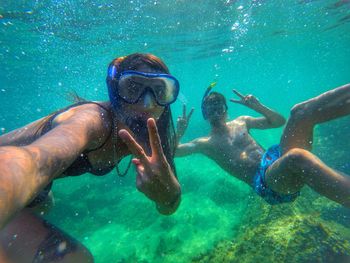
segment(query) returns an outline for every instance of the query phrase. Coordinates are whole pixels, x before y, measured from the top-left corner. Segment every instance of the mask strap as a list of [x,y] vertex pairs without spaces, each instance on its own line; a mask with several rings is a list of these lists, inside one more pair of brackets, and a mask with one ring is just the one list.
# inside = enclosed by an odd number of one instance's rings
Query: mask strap
[[109,65],[107,74],[108,78],[112,80],[112,79],[116,78],[119,72],[118,71],[119,66],[126,57],[127,56],[122,56],[117,58]]

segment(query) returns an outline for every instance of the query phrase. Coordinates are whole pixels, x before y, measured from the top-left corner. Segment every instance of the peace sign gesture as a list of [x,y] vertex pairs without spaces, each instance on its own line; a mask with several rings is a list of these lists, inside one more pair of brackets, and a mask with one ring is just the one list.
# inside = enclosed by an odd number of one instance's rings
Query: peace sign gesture
[[193,113],[194,109],[193,107],[190,112],[186,117],[186,104],[183,104],[183,112],[182,116],[179,116],[177,120],[177,133],[176,131],[177,137],[177,142],[183,136],[188,126],[189,122],[190,119]]
[[256,109],[256,107],[261,105],[257,98],[254,96],[250,94],[248,95],[243,95],[239,92],[237,90],[233,89],[232,91],[240,98],[239,100],[235,99],[230,99],[231,102],[241,104],[253,109]]
[[137,189],[145,194],[149,198],[157,203],[157,207],[160,212],[166,213],[178,203],[181,192],[180,190],[180,186],[164,154],[157,127],[156,122],[152,117],[147,122],[150,146],[152,151],[151,156],[146,155],[145,151],[136,141],[132,135],[125,129],[120,130],[118,134],[125,143],[131,152],[135,157],[132,161],[136,167],[137,172],[136,183]]

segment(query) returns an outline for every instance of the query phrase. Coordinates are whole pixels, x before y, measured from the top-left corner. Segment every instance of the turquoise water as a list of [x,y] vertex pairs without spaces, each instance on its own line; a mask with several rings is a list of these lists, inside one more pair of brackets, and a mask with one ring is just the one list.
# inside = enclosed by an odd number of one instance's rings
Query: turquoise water
[[[181,93],[177,102],[173,105],[174,119],[181,113],[183,103],[196,109],[183,142],[207,134],[209,127],[203,120],[200,111],[201,96],[210,82],[217,81],[217,89],[228,97],[233,97],[231,90],[235,88],[245,94],[254,94],[261,102],[288,117],[290,108],[295,104],[350,81],[350,1],[236,1],[232,0],[220,1],[169,1],[67,1],[2,1],[0,3],[0,132],[9,131],[41,117],[68,104],[66,93],[74,90],[83,97],[93,100],[107,100],[105,81],[106,67],[112,58],[136,52],[151,52],[162,58],[181,83]],[[54,189],[56,205],[46,218],[86,245],[94,255],[96,262],[321,262],[342,262],[336,255],[350,255],[350,211],[305,188],[300,198],[293,204],[271,207],[254,194],[250,188],[223,171],[212,161],[201,155],[175,159],[183,194],[181,206],[174,215],[167,217],[158,214],[153,204],[135,189],[134,171],[130,171],[126,178],[118,178],[114,172],[101,178],[85,175],[78,178],[68,178],[55,182]],[[315,151],[328,165],[350,174],[349,116],[318,127],[315,132]],[[253,131],[254,136],[265,148],[279,140],[283,129]],[[240,115],[258,115],[240,105],[230,104],[229,109],[230,120]]]

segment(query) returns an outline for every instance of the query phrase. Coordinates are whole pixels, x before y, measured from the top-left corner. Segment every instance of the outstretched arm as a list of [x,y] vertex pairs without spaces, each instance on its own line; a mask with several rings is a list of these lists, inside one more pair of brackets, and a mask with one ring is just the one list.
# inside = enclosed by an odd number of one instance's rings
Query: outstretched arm
[[209,140],[205,138],[197,138],[199,139],[192,140],[192,141],[187,143],[179,144],[176,150],[175,156],[177,157],[181,157],[189,155],[196,153],[203,153],[203,148],[206,143]]
[[98,110],[90,109],[86,105],[78,107],[81,109],[74,108],[66,112],[64,116],[57,116],[56,119],[61,119],[55,123],[56,126],[50,131],[27,146],[8,146],[0,147],[0,229],[20,210],[24,207],[50,182],[61,174],[77,157],[82,151],[95,147],[99,137],[105,133],[100,129],[107,129],[102,122],[101,114]]
[[232,91],[240,98],[240,100],[230,99],[230,101],[236,103],[241,104],[248,107],[257,112],[263,115],[265,117],[257,117],[259,118],[248,116],[242,116],[238,119],[245,122],[248,130],[251,129],[261,129],[276,128],[281,126],[285,124],[286,120],[282,115],[260,103],[258,99],[252,95],[247,95],[245,96],[235,90]]

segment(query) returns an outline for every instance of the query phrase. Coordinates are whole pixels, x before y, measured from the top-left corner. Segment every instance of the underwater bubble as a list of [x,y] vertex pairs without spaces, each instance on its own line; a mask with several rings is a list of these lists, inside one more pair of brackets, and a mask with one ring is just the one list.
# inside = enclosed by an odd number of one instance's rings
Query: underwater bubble
[[232,31],[233,31],[239,28],[239,24],[240,26],[239,22],[236,22],[232,25],[231,30]]

